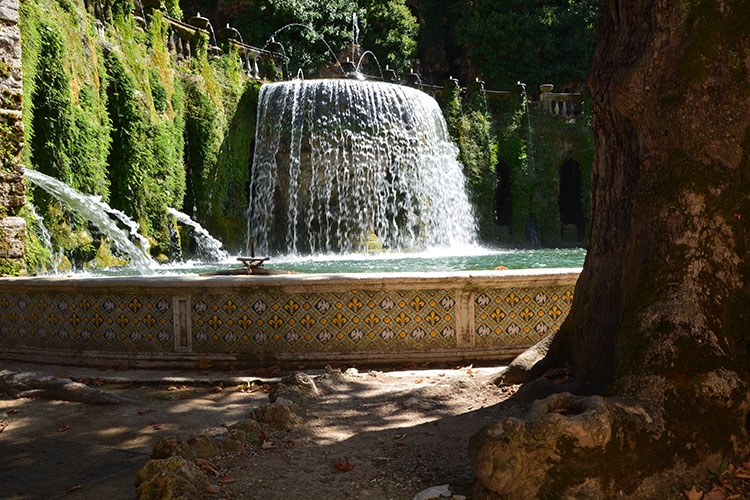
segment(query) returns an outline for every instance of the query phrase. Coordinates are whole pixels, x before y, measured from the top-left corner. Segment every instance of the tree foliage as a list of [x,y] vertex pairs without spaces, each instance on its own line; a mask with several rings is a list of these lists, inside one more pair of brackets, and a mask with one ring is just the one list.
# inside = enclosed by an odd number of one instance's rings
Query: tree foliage
[[[275,40],[283,43],[285,55],[289,58],[288,69],[294,76],[299,68],[307,75],[313,74],[320,68],[328,64],[353,43],[353,15],[356,14],[360,31],[358,38],[362,51],[371,50],[381,62],[402,71],[408,68],[416,48],[417,21],[403,0],[390,0],[383,2],[372,0],[332,0],[324,3],[311,0],[259,0],[238,15],[236,24],[243,34],[245,39],[255,44],[262,44],[276,33]],[[305,26],[292,26],[276,34],[279,29],[290,24],[301,24]]]
[[473,68],[494,88],[510,88],[517,80],[522,79],[534,89],[541,83],[553,83],[561,87],[585,82],[593,52],[598,0],[543,0],[532,2],[525,0],[507,0],[501,3],[494,0],[465,0],[461,15],[456,24],[456,41],[464,46]]

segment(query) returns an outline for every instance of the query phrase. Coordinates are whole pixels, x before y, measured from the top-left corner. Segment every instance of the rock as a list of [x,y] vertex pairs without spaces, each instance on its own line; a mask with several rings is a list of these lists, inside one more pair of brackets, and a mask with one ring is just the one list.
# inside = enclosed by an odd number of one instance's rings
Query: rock
[[165,500],[191,498],[197,498],[207,482],[204,473],[191,462],[179,457],[170,457],[165,459],[155,460],[149,460],[139,472],[135,481],[136,489],[136,500]]
[[450,492],[449,485],[444,485],[431,487],[420,492],[414,496],[413,500],[428,500],[442,498],[452,498],[452,493]]
[[325,368],[326,372],[325,374],[317,376],[314,380],[319,390],[330,392],[337,391],[342,385],[348,384],[349,380],[346,375],[342,373],[340,369],[333,369],[329,364]]
[[244,419],[230,426],[230,436],[237,432],[242,433],[247,441],[254,442],[261,442],[264,431],[260,423],[254,419]]
[[300,414],[302,410],[299,406],[290,401],[280,397],[273,403],[263,405],[251,413],[251,417],[260,422],[268,425],[277,430],[283,430],[300,425],[303,420]]
[[495,385],[509,385],[520,384],[541,376],[545,372],[545,367],[543,361],[554,338],[554,334],[546,337],[533,346],[528,349],[514,359],[507,368],[496,377],[494,381]]
[[411,397],[400,402],[398,405],[405,409],[418,410],[422,411],[431,409],[432,405],[429,401],[416,397]]
[[218,440],[218,446],[221,452],[239,452],[245,449],[245,445],[248,441],[247,437],[242,431],[232,431],[230,434]]
[[209,459],[219,454],[220,452],[217,446],[210,437],[203,435],[199,435],[188,440],[188,444],[196,459],[197,458]]
[[182,439],[176,436],[170,436],[159,439],[155,444],[151,456],[152,459],[164,459],[175,456],[183,458],[191,461],[195,458],[189,445]]
[[272,390],[269,395],[269,399],[273,403],[280,397],[301,405],[308,399],[317,397],[319,393],[314,380],[305,373],[298,372],[283,378]]

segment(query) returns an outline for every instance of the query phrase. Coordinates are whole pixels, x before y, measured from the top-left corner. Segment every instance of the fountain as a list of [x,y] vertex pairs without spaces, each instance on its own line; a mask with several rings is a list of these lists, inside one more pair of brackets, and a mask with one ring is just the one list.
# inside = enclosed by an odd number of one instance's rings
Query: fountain
[[260,94],[248,224],[261,252],[270,254],[351,252],[365,250],[374,237],[387,250],[405,250],[469,245],[475,241],[475,224],[466,192],[462,169],[456,158],[459,150],[451,143],[441,111],[434,99],[416,89],[379,82],[348,80],[297,80],[263,85]]
[[135,233],[140,241],[146,241],[144,237],[137,232],[137,223],[128,218],[125,214],[109,207],[106,203],[102,202],[100,197],[82,194],[61,181],[31,169],[27,168],[25,172],[25,177],[74,210],[84,218],[96,225],[99,229],[109,237],[117,248],[125,253],[139,273],[148,275],[153,273],[153,262],[147,254],[148,247],[140,248],[130,241],[129,234],[118,226],[112,219],[109,214],[114,215],[129,226],[131,234]]
[[195,241],[198,255],[208,261],[222,261],[227,259],[229,255],[223,248],[222,243],[214,238],[210,233],[197,222],[193,220],[186,214],[172,208],[168,208],[168,213],[175,217],[182,224],[189,227],[193,230],[193,237]]

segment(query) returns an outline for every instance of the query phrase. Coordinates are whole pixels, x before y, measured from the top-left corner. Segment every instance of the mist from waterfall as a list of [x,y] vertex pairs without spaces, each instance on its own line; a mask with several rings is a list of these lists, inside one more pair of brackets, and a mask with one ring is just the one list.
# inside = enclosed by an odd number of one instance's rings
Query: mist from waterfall
[[441,110],[433,98],[413,88],[379,82],[348,80],[300,80],[288,82],[265,84],[260,91],[247,233],[257,242],[259,251],[268,254],[302,254],[356,252],[365,250],[375,242],[386,250],[407,250],[471,245],[476,239],[476,226],[467,194],[465,178],[457,158],[458,150],[451,142]]

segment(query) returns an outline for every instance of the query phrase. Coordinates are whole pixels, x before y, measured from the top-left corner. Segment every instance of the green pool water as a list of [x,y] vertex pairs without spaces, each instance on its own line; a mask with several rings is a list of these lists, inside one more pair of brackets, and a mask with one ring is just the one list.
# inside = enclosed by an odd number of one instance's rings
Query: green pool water
[[[269,258],[264,267],[294,271],[302,273],[365,273],[408,272],[442,272],[476,270],[490,270],[503,266],[509,269],[571,268],[582,267],[586,252],[583,248],[560,249],[490,249],[479,247],[471,247],[457,250],[436,250],[419,252],[362,254],[303,256],[280,256]],[[243,267],[234,256],[224,261],[216,263],[192,261],[158,266],[155,273],[164,275],[205,273]],[[96,275],[126,275],[135,273],[125,270],[110,270],[97,271]]]

